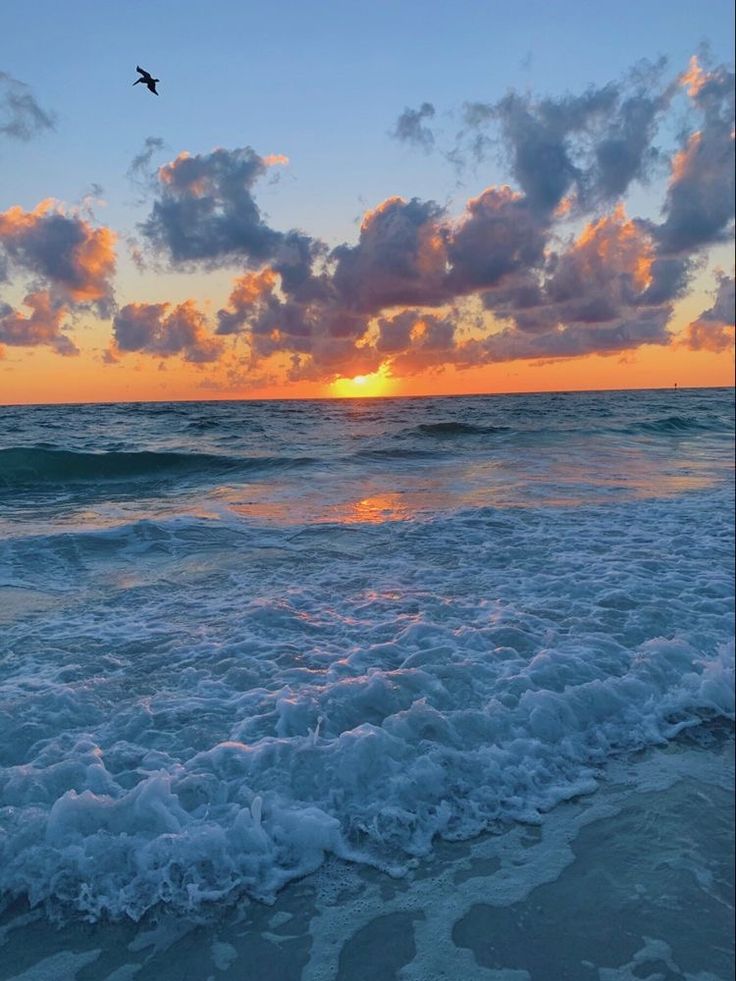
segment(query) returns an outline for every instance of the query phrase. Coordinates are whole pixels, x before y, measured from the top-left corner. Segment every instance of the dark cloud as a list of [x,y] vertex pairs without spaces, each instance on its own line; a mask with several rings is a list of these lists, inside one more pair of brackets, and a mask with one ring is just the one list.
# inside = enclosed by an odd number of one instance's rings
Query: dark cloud
[[115,344],[114,359],[117,353],[141,352],[162,357],[181,356],[184,360],[195,363],[213,362],[219,358],[223,349],[222,341],[211,334],[207,327],[206,318],[193,301],[189,300],[173,307],[169,303],[151,304],[128,304],[117,313],[113,321],[113,333]]
[[666,105],[666,97],[639,93],[622,100],[613,118],[604,129],[594,148],[595,162],[591,168],[589,182],[594,195],[605,200],[615,200],[623,196],[633,180],[644,180],[660,156],[659,150],[652,146],[658,115]]
[[523,273],[501,288],[484,294],[485,305],[498,319],[510,321],[512,326],[488,337],[486,341],[465,350],[492,360],[507,360],[511,358],[566,357],[595,352],[605,353],[634,348],[643,344],[664,344],[670,341],[666,326],[672,314],[672,304],[682,290],[682,272],[675,276],[669,268],[663,273],[656,258],[656,244],[644,225],[628,219],[620,206],[614,213],[589,224],[564,252],[548,254],[541,275]]
[[325,280],[324,292],[315,298],[299,299],[284,296],[277,286],[279,280],[272,269],[257,273],[245,274],[236,280],[227,307],[219,310],[217,333],[221,335],[247,333],[250,345],[252,366],[274,354],[288,354],[291,358],[290,378],[323,378],[339,374],[344,370],[360,373],[376,370],[381,358],[367,346],[359,347],[368,330],[370,316],[343,307],[336,294],[328,290],[329,281]]
[[686,137],[682,148],[673,158],[671,179],[664,207],[665,222],[656,231],[663,254],[683,254],[727,239],[733,235],[734,203],[736,192],[734,181],[734,74],[721,67],[709,72],[702,69],[697,60],[693,57],[689,71],[680,77],[701,117],[700,128]]
[[613,86],[598,90],[592,90],[583,96],[556,101],[548,100],[535,104],[528,98],[514,93],[508,95],[495,106],[493,114],[500,122],[505,139],[511,153],[512,171],[532,207],[541,211],[551,211],[556,207],[574,183],[583,181],[583,173],[573,160],[572,151],[569,140],[572,135],[583,132],[609,115],[616,100],[616,93]]
[[63,320],[67,311],[64,306],[55,301],[47,291],[40,291],[27,295],[22,303],[31,311],[27,314],[0,301],[0,342],[12,346],[32,347],[39,346],[48,346],[57,353],[66,356],[77,355],[79,350],[69,337],[63,333]]
[[250,322],[256,321],[268,307],[279,300],[273,295],[277,282],[277,277],[273,270],[265,269],[258,273],[246,273],[234,282],[227,307],[218,311],[218,322],[217,333],[222,335],[237,334],[243,332]]
[[78,310],[94,308],[101,316],[110,315],[113,303],[112,282],[115,269],[114,234],[107,228],[94,226],[78,214],[67,214],[59,204],[49,200],[41,203],[31,212],[16,206],[0,213],[0,281],[21,278],[30,290],[23,303],[30,313],[0,303],[0,342],[15,346],[48,346],[60,355],[76,355],[79,350],[64,331],[68,319]]
[[435,142],[433,133],[430,127],[425,125],[425,121],[435,117],[435,108],[430,102],[424,102],[419,109],[406,108],[398,118],[394,129],[391,135],[397,140],[417,146],[428,152],[433,148]]
[[481,341],[470,342],[461,348],[456,359],[457,363],[465,367],[486,363],[521,359],[526,360],[566,358],[591,354],[612,354],[635,348],[644,344],[668,344],[671,338],[666,329],[672,310],[663,307],[651,309],[629,310],[627,316],[590,323],[576,322],[534,334],[511,328],[490,335]]
[[463,218],[446,233],[448,270],[447,288],[451,296],[464,295],[474,291],[494,286],[509,275],[539,267],[542,261],[550,229],[531,210],[527,199],[505,187],[489,188],[476,198],[469,200]]
[[282,290],[300,302],[308,302],[326,298],[330,292],[328,281],[324,275],[314,275],[314,267],[327,256],[328,249],[325,244],[300,232],[292,230],[282,235],[274,253],[271,265],[274,271],[279,274]]
[[63,302],[78,306],[94,304],[103,315],[109,313],[112,297],[112,279],[115,268],[114,234],[106,227],[93,227],[90,222],[74,214],[67,214],[54,201],[44,201],[31,212],[16,206],[0,213],[0,254],[11,268],[38,278]]
[[457,330],[457,316],[442,317],[413,309],[407,310],[388,318],[381,318],[378,322],[378,337],[375,345],[377,352],[383,356],[391,355],[392,370],[399,375],[411,375],[428,369],[437,368],[455,360],[457,356],[456,334]]
[[423,202],[416,198],[407,201],[394,196],[366,214],[361,227],[358,243],[354,246],[342,245],[331,253],[335,263],[333,283],[345,306],[365,313],[376,313],[385,307],[416,304],[435,305],[447,300],[445,227],[442,222],[444,210],[433,202]]
[[218,149],[208,154],[191,156],[184,153],[158,170],[157,193],[149,218],[139,227],[154,248],[166,254],[174,264],[199,262],[214,266],[240,261],[256,265],[271,259],[283,241],[283,234],[272,229],[265,222],[251,193],[255,182],[267,172],[268,162],[249,147],[232,150]]
[[670,104],[673,86],[662,81],[664,60],[655,64],[641,63],[621,81],[590,88],[582,94],[538,99],[527,93],[511,92],[497,102],[469,102],[464,107],[464,127],[452,158],[463,160],[463,148],[477,160],[483,160],[492,148],[499,148],[509,161],[514,178],[526,196],[530,207],[542,213],[554,211],[567,196],[572,195],[578,208],[582,210],[619,199],[634,180],[645,181],[662,154],[653,144],[659,120]]
[[[655,258],[654,245],[645,228],[626,216],[622,206],[611,214],[589,223],[565,251],[548,253],[539,286],[537,307],[553,310],[558,320],[589,320],[608,319],[609,310],[636,303],[651,305],[645,298],[652,281],[652,267]],[[487,302],[493,305],[496,294],[490,291],[486,296]],[[528,308],[530,304],[527,297],[522,305]]]
[[735,279],[722,274],[718,278],[718,284],[714,305],[702,313],[699,319],[706,322],[720,323],[733,326],[735,315]]
[[0,133],[8,137],[28,142],[35,136],[47,130],[54,129],[55,119],[53,114],[41,108],[33,96],[28,86],[4,72],[0,71]]

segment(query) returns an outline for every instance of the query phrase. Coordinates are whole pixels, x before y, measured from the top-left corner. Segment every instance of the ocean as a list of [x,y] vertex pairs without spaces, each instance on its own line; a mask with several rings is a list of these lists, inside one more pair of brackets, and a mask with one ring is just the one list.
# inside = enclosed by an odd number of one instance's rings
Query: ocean
[[27,406],[0,410],[0,978],[154,979],[532,979],[724,979],[732,974],[734,390],[702,389],[431,398]]

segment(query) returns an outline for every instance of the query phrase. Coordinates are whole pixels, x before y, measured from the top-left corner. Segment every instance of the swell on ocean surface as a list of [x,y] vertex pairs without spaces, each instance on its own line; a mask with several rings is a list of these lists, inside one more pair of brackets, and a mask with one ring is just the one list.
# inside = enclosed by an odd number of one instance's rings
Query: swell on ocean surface
[[510,431],[511,426],[480,426],[465,422],[447,421],[427,424],[420,424],[415,431],[419,434],[425,436],[434,436],[475,435],[490,434]]
[[101,481],[128,481],[169,477],[183,477],[200,475],[213,477],[255,470],[265,470],[297,466],[312,463],[310,458],[259,457],[241,458],[205,453],[146,451],[119,451],[83,452],[34,446],[0,448],[0,488],[36,487],[40,485]]
[[[57,916],[139,918],[159,903],[194,916],[245,894],[268,902],[283,885],[318,868],[330,854],[399,875],[430,852],[436,839],[460,840],[520,822],[533,823],[562,800],[594,792],[611,759],[733,717],[733,447],[708,419],[728,419],[731,392],[648,393],[633,412],[629,395],[399,401],[350,405],[208,404],[176,407],[48,410],[54,422],[68,410],[68,448],[38,447],[48,434],[40,410],[13,410],[0,458],[17,483],[5,483],[0,598],[6,609],[0,643],[0,889],[6,901],[22,895]],[[546,440],[526,451],[507,431],[538,430],[546,406]],[[645,497],[628,492],[633,465],[656,474]],[[511,479],[525,489],[511,507],[486,503]],[[427,452],[423,425],[450,438],[452,452]],[[126,481],[125,493],[91,500],[84,487]],[[606,433],[570,438],[596,413],[606,421]],[[150,473],[169,475],[156,498],[145,496]],[[49,511],[47,484],[73,488]],[[558,501],[574,484],[575,505]],[[340,511],[343,498],[364,506]]]
[[685,417],[677,415],[672,415],[664,417],[643,421],[632,427],[632,431],[657,434],[679,434],[691,432],[708,431],[729,433],[729,427],[726,419],[712,416],[700,419],[690,416]]

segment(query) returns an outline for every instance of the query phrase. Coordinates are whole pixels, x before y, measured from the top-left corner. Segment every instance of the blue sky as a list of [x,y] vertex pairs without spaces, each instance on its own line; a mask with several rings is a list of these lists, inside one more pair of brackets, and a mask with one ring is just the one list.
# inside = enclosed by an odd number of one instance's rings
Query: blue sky
[[[390,139],[388,134],[401,110],[428,100],[436,106],[438,125],[450,139],[458,125],[456,114],[465,100],[498,100],[510,87],[557,95],[617,79],[640,59],[666,56],[675,71],[683,68],[699,43],[709,44],[716,62],[733,60],[733,6],[729,1],[646,0],[614,4],[583,2],[382,2],[287,2],[260,4],[215,0],[207,4],[168,0],[77,0],[69,5],[54,0],[5,0],[0,9],[2,70],[31,85],[40,104],[57,112],[57,130],[36,143],[4,145],[0,159],[3,206],[10,200],[30,207],[43,195],[75,201],[97,182],[109,204],[104,218],[117,226],[132,223],[134,194],[124,173],[146,136],[161,136],[172,151],[206,152],[216,146],[253,146],[260,154],[284,153],[292,162],[277,186],[263,189],[258,199],[277,227],[301,227],[334,243],[355,237],[357,216],[390,194],[459,201],[505,175],[491,160],[458,191],[456,172],[437,154],[427,157]],[[160,100],[131,87],[136,63],[148,67],[162,79]]]

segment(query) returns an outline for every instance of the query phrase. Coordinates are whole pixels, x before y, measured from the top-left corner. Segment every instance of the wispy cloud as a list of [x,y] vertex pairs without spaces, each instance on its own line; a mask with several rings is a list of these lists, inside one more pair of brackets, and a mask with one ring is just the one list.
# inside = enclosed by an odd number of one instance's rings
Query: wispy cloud
[[27,141],[44,132],[55,128],[55,117],[53,113],[42,108],[35,99],[29,86],[0,70],[0,134],[12,139]]
[[428,152],[433,148],[435,141],[434,132],[425,122],[434,118],[435,114],[435,108],[430,102],[423,102],[419,109],[405,108],[398,118],[391,134],[398,141],[416,146]]

